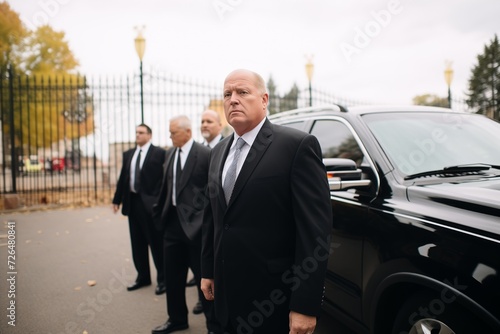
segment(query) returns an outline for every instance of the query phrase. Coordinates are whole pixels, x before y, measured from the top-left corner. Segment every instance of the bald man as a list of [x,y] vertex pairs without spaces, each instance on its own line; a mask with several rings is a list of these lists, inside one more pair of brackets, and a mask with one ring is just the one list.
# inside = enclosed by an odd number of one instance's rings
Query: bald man
[[[200,128],[202,136],[204,139],[202,143],[205,147],[206,146],[211,149],[219,142],[224,138],[221,134],[222,128],[222,124],[219,113],[213,110],[207,109],[202,113],[201,127]],[[200,289],[199,295],[199,299],[193,309],[193,314],[201,314],[203,310],[202,302],[203,296]],[[187,282],[186,286],[196,286],[196,281],[194,277]]]
[[219,113],[213,110],[208,109],[203,112],[202,116],[201,127],[201,132],[204,139],[203,144],[212,148],[220,141],[224,138],[221,134],[222,129],[222,125]]
[[203,219],[202,274],[201,287],[206,299],[213,300],[217,318],[228,334],[244,333],[261,334],[279,333],[312,334],[316,326],[316,317],[320,314],[323,294],[323,286],[329,251],[329,237],[332,220],[330,193],[318,139],[302,131],[273,124],[266,117],[269,97],[262,77],[253,71],[237,70],[228,75],[224,83],[224,110],[227,121],[234,129],[234,133],[215,146],[210,153],[208,200]]

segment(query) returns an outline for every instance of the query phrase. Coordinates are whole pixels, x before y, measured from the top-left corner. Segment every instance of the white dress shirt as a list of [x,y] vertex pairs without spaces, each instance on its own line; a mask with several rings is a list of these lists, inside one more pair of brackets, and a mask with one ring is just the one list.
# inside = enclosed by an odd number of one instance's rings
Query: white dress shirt
[[[266,119],[265,117],[257,126],[250,131],[242,135],[241,137],[246,143],[241,149],[239,160],[237,164],[236,173],[236,180],[238,177],[239,173],[251,147],[263,125]],[[234,158],[236,142],[240,136],[235,133],[233,133],[234,138],[226,160],[223,169],[222,180],[224,180],[228,170]]]
[[211,142],[207,142],[206,138],[203,143],[203,145],[208,146],[212,149],[214,147],[219,143],[222,137],[222,135],[220,134],[216,136]]
[[[181,169],[183,169],[190,151],[193,145],[194,141],[192,138],[187,142],[181,148],[180,146],[181,151],[179,154],[180,159]],[[176,150],[173,163],[173,180],[172,199],[172,203],[175,207],[177,205],[176,200],[176,187],[177,187],[176,183],[177,167],[176,169],[178,157],[178,148],[176,148]]]
[[135,191],[135,187],[134,189],[136,163],[139,152],[140,150],[141,152],[140,168],[142,169],[147,153],[151,145],[151,142],[149,142],[142,146],[143,147],[137,146],[131,161],[130,170],[130,188],[134,193]]

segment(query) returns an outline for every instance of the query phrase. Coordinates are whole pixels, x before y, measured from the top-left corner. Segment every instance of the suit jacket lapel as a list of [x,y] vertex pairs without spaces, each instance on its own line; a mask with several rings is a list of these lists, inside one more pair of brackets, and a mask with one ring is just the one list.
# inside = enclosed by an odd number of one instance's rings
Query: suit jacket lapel
[[271,124],[267,118],[249,151],[241,170],[237,177],[230,201],[227,206],[230,206],[238,196],[238,195],[243,188],[249,178],[258,164],[271,143],[273,139],[273,134]]
[[188,182],[189,179],[195,166],[196,166],[198,151],[197,143],[194,142],[185,163],[184,168],[183,166],[181,177],[178,185],[176,185],[176,190],[177,196],[182,191]]
[[165,208],[167,208],[170,204],[172,200],[171,199],[173,183],[173,172],[172,168],[175,154],[174,155],[175,149],[171,149],[169,150],[168,150],[166,155],[164,169],[164,185],[162,185],[166,188],[165,191],[166,192],[165,199],[166,203]]
[[219,203],[224,209],[227,206],[224,193],[222,186],[222,176],[224,165],[228,155],[231,146],[234,139],[234,135],[232,135],[231,138],[224,143],[217,145],[225,145],[225,147],[221,147],[222,154],[218,156],[216,161],[214,161],[216,167],[215,172],[217,173],[218,195]]
[[126,155],[126,161],[124,161],[124,165],[125,163],[128,167],[129,173],[131,169],[131,167],[132,159],[134,155],[135,151],[135,148],[130,150],[128,155]]
[[173,152],[175,152],[175,149],[171,149],[169,150],[168,150],[165,157],[164,170],[164,175],[169,175],[169,173],[172,174],[172,170],[171,166],[173,162],[174,155]]
[[154,151],[154,146],[151,144],[148,150],[144,159],[144,160],[140,173],[142,177],[143,172],[144,173],[145,173],[145,169],[147,169],[147,162],[149,158],[152,154],[153,149]]
[[154,151],[154,146],[151,144],[147,152],[144,160],[143,167],[143,169],[146,164],[149,158],[152,154],[152,151]]

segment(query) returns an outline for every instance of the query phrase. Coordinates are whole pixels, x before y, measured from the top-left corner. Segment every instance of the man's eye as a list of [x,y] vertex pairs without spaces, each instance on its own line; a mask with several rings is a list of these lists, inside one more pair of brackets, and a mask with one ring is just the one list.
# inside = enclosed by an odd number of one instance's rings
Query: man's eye
[[223,95],[225,98],[230,96],[231,94],[228,92],[224,93]]

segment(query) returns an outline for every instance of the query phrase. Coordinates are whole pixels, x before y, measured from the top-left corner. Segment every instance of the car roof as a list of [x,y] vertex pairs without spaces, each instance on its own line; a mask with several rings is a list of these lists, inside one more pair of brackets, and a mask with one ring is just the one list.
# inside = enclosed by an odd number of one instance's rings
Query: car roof
[[447,108],[426,106],[410,105],[368,105],[362,106],[344,107],[340,105],[332,104],[327,105],[322,105],[318,106],[301,108],[277,113],[269,116],[269,119],[276,120],[295,116],[314,115],[328,115],[343,114],[356,115],[372,113],[391,112],[443,112],[464,113]]

